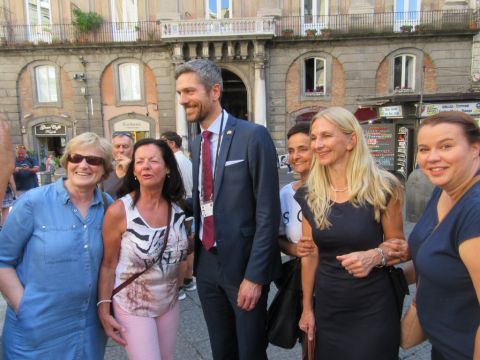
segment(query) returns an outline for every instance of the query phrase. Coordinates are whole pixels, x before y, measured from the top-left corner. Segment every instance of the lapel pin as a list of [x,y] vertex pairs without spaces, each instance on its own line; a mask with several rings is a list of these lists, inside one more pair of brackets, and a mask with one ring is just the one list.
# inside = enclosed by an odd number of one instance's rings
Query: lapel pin
[[233,131],[232,133],[232,130],[228,130],[226,133],[226,135],[232,135]]

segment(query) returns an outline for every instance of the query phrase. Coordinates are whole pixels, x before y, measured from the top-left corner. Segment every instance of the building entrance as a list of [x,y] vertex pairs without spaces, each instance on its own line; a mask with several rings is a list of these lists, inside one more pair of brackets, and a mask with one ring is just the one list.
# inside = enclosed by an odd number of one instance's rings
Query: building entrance
[[247,93],[246,88],[243,82],[237,75],[230,71],[225,69],[221,69],[222,74],[223,82],[224,87],[221,102],[222,102],[222,107],[230,114],[238,118],[246,120],[248,119],[248,110]]

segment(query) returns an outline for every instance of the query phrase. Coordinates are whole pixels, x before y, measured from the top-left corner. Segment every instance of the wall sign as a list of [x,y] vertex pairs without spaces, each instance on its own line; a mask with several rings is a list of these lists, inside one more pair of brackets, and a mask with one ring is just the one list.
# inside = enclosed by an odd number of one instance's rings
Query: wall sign
[[436,114],[440,112],[449,111],[460,111],[468,114],[472,116],[480,116],[480,102],[468,102],[464,103],[439,103],[423,104],[422,107],[421,117],[427,117]]
[[362,125],[365,138],[371,154],[379,166],[388,171],[393,171],[395,167],[395,124],[369,124],[367,125]]
[[36,136],[66,136],[66,127],[63,125],[56,123],[44,123],[42,124],[36,125],[34,128],[34,132]]
[[390,106],[380,107],[379,109],[379,113],[380,117],[391,118],[402,118],[403,116],[403,109],[401,105],[397,105],[399,106]]
[[113,131],[150,131],[150,126],[149,122],[137,119],[126,119],[115,123],[113,126]]

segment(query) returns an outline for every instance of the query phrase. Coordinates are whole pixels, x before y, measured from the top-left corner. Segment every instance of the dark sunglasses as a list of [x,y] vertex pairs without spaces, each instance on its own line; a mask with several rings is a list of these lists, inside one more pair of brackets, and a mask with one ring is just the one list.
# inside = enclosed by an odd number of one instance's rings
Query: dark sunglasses
[[103,165],[104,163],[104,159],[100,157],[94,156],[85,156],[78,154],[74,154],[72,155],[68,155],[67,160],[69,162],[76,164],[80,163],[85,159],[87,163],[87,164],[95,166]]

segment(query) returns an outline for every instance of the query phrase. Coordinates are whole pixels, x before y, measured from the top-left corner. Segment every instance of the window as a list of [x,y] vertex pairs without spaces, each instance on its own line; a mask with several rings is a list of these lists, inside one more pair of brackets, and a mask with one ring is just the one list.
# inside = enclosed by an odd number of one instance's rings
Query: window
[[58,102],[57,87],[56,70],[54,66],[48,65],[43,65],[35,67],[35,76],[37,99],[38,103],[54,103]]
[[114,41],[135,41],[138,36],[138,13],[137,0],[111,0],[112,18],[112,24]]
[[325,71],[326,63],[325,59],[321,58],[309,58],[304,61],[305,67],[305,83],[304,92],[305,96],[318,95],[325,95],[326,91],[325,80]]
[[401,26],[409,26],[413,27],[419,24],[419,21],[421,0],[394,0],[395,25],[395,31],[402,31]]
[[415,56],[403,54],[404,55],[399,55],[394,58],[393,71],[393,86],[395,92],[413,92],[415,88]]
[[327,1],[325,0],[304,0],[303,2],[303,6],[304,16],[308,16],[310,15],[313,17],[318,16],[322,16],[327,15],[327,6],[326,8]]
[[25,0],[26,7],[27,9],[26,13],[28,28],[29,40],[36,42],[40,41],[51,42],[51,11],[50,0]]
[[323,29],[328,28],[328,9],[328,0],[302,0],[303,5],[301,9],[302,13],[303,28],[304,32],[314,29],[319,35]]
[[140,71],[141,69],[139,63],[123,63],[118,66],[119,92],[120,101],[126,101],[124,102],[135,101],[142,101],[142,93],[141,76]]
[[206,19],[219,19],[232,18],[232,0],[206,0]]

